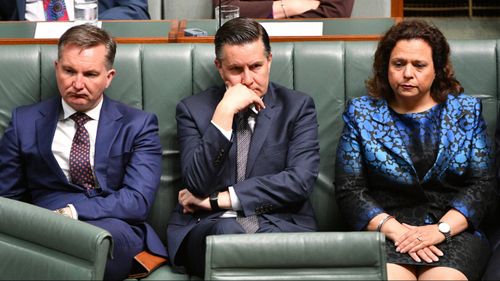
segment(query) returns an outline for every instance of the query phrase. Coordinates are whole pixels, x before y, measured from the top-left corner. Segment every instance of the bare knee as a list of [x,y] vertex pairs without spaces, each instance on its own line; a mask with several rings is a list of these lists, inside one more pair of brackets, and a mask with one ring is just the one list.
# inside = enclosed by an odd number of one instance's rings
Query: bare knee
[[408,265],[404,265],[389,263],[387,263],[387,266],[388,280],[417,280],[416,271],[414,267]]
[[424,267],[426,268],[421,269],[419,273],[418,280],[468,280],[467,278],[463,273],[456,269],[449,267]]

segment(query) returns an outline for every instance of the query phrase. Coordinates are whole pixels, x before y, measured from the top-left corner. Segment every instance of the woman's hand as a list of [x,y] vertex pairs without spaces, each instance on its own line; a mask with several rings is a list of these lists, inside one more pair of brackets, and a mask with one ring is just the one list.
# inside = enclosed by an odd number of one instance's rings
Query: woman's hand
[[[423,244],[417,237],[423,240],[420,236],[416,235],[416,233],[420,234],[418,227],[412,226],[407,224],[401,223],[394,218],[391,218],[381,225],[380,231],[385,234],[387,238],[395,243],[398,252],[407,253],[411,258],[417,262],[422,262],[422,260],[428,263],[430,263],[438,261],[440,256],[445,254],[433,244]],[[368,225],[367,230],[375,231],[378,225],[388,214],[383,213],[373,218]],[[412,242],[420,246],[413,251],[409,251],[401,252],[401,244],[404,240],[406,245]]]
[[439,261],[439,257],[444,255],[444,253],[439,249],[435,246],[428,246],[414,252],[408,252],[408,256],[409,254],[415,261],[420,262],[423,260],[428,263],[436,262]]
[[320,1],[318,0],[282,0],[284,1],[278,0],[280,1],[274,1],[273,6],[273,18],[282,18],[289,17],[301,14],[309,10],[316,9],[319,7]]
[[[406,224],[402,224],[409,230],[395,240],[396,251],[403,253],[408,253],[417,252],[425,248],[437,245],[445,240],[444,236],[438,229],[437,225],[432,225],[414,226]],[[438,254],[439,252],[432,251],[433,253]]]

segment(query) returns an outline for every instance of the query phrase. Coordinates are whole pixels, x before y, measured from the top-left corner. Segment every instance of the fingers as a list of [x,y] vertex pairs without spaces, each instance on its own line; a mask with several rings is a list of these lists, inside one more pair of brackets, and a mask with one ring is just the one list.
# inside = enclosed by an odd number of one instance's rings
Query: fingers
[[421,260],[419,256],[418,256],[416,252],[412,252],[408,254],[410,255],[410,257],[417,262],[421,262]]
[[438,256],[444,256],[444,254],[440,249],[433,245],[431,246],[429,246],[429,248],[432,252]]
[[227,87],[226,93],[224,95],[222,102],[236,114],[236,113],[246,109],[249,105],[253,104],[258,111],[265,109],[265,105],[263,101],[259,95],[246,86],[242,84],[237,84],[232,86]]
[[422,260],[428,263],[436,262],[439,261],[439,256],[443,256],[443,254],[440,250],[433,246],[429,247],[426,247],[415,252],[410,252],[408,253],[412,259],[413,259],[417,262],[422,262]]
[[415,233],[403,241],[396,249],[397,252],[405,253],[408,252],[415,252],[427,246],[426,242],[421,238],[419,233]]

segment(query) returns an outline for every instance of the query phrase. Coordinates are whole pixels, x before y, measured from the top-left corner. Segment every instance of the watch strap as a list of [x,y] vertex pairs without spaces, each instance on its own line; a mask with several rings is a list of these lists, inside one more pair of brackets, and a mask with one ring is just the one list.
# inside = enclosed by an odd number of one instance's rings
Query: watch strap
[[[450,243],[451,241],[451,231],[446,232],[442,232],[440,229],[440,231],[445,237],[445,241],[446,243]],[[438,223],[438,230],[439,228],[439,224],[443,223],[445,223],[441,221],[439,222]]]
[[218,204],[218,198],[219,192],[215,192],[210,195],[209,200],[212,211],[216,211],[220,210],[220,208]]

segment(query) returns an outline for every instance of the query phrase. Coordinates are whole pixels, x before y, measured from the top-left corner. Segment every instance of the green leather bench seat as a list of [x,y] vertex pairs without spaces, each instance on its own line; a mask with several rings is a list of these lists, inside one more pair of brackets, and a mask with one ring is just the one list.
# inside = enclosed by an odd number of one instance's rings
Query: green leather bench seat
[[[347,100],[366,94],[363,82],[371,75],[371,68],[376,42],[298,42],[294,43],[274,43],[271,79],[280,84],[308,93],[314,98],[318,113],[321,159],[319,176],[311,199],[316,213],[320,229],[319,233],[234,235],[209,237],[207,255],[207,276],[214,279],[281,279],[286,278],[325,279],[386,279],[384,247],[385,238],[377,232],[344,232],[348,229],[340,214],[334,197],[334,155],[343,124],[341,116]],[[163,170],[161,182],[149,220],[162,239],[166,241],[166,227],[171,211],[177,202],[177,191],[183,187],[180,174],[179,153],[176,138],[175,105],[184,97],[197,93],[214,84],[222,83],[213,64],[214,49],[212,44],[121,44],[118,49],[115,65],[118,74],[106,94],[133,106],[156,114],[159,119],[161,140],[163,148]],[[0,136],[9,122],[11,109],[20,105],[30,104],[57,93],[53,63],[56,58],[56,46],[48,45],[0,46]],[[500,91],[500,40],[450,41],[455,70],[467,93],[482,98],[489,132],[493,137],[498,109],[498,95]],[[173,280],[190,279],[189,276],[173,272],[169,266],[163,266],[145,279],[154,280]],[[5,235],[8,225],[0,223],[0,258],[10,246],[13,238]],[[40,231],[29,220],[10,212],[26,231]],[[69,223],[65,218],[54,217],[63,225]],[[50,247],[42,243],[32,247]],[[242,254],[243,249],[250,249],[251,253]],[[87,224],[72,221],[79,227]],[[25,270],[20,266],[8,270]],[[25,240],[23,236],[13,237],[18,240]],[[7,269],[0,266],[0,275]],[[0,213],[3,221],[6,215]],[[17,255],[11,250],[9,255]],[[78,274],[78,279],[86,279]]]

